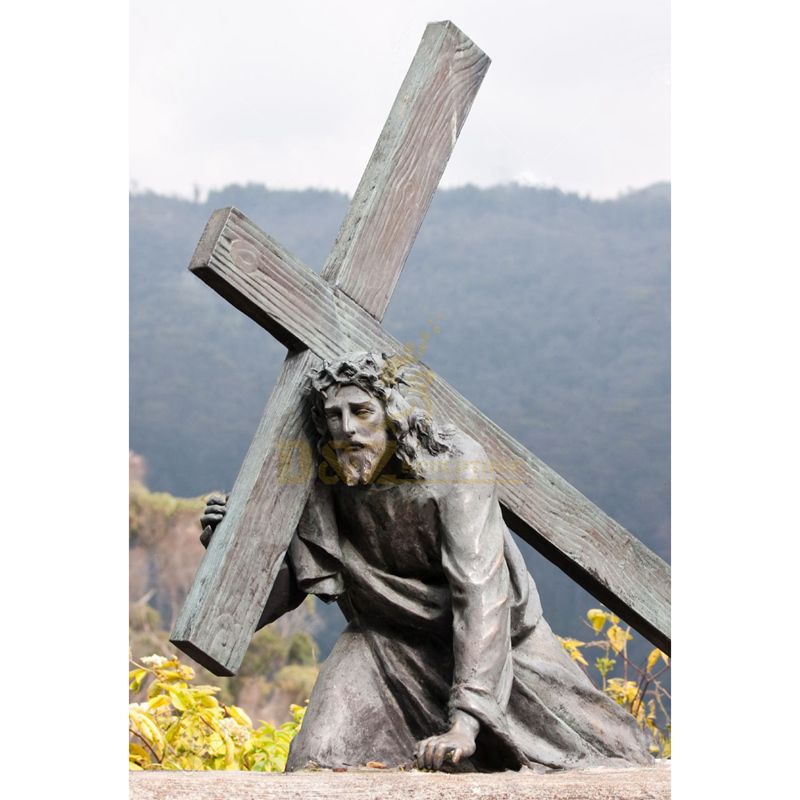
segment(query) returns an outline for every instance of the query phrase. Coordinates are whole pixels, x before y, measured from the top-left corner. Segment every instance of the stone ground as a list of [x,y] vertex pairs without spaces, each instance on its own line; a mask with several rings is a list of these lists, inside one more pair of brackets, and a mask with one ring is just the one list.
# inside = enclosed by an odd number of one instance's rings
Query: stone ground
[[538,774],[530,771],[487,774],[455,774],[369,770],[341,772],[319,771],[287,774],[238,772],[130,772],[130,800],[383,800],[388,797],[406,800],[520,800],[524,798],[543,800],[669,800],[670,794],[670,762],[660,762],[654,767],[619,769],[605,767]]

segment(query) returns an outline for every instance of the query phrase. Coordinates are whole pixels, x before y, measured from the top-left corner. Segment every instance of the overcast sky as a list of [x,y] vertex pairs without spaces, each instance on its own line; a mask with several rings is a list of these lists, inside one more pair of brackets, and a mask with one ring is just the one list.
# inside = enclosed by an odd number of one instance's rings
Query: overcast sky
[[669,3],[662,0],[543,0],[525,3],[514,0],[405,0],[401,2],[274,0],[134,0],[131,5],[131,179],[138,188],[191,197],[195,184],[204,192],[234,182],[260,182],[276,188],[324,187],[353,193],[428,21],[451,19],[491,57],[492,62],[444,176],[442,186],[473,184],[484,186],[513,181],[529,185],[550,185],[602,198],[669,178]]

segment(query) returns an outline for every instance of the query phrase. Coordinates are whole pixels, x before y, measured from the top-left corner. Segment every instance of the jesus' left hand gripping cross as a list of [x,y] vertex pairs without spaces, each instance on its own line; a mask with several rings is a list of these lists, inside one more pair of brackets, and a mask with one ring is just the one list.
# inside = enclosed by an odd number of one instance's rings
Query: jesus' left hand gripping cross
[[[171,641],[217,675],[234,675],[243,659],[310,491],[314,473],[309,469],[296,474],[294,480],[285,480],[287,455],[311,453],[309,422],[302,393],[304,377],[319,363],[320,347],[310,348],[337,320],[325,318],[340,307],[330,301],[346,296],[341,313],[357,304],[378,326],[468,112],[490,62],[488,57],[450,21],[428,25],[356,192],[332,250],[320,274],[325,283],[303,279],[308,270],[233,208],[213,213],[189,268],[229,301],[268,330],[290,350],[231,493],[226,516],[215,533],[171,635]],[[280,303],[265,310],[259,283],[272,280],[280,269]],[[297,336],[297,323],[309,321],[308,336]],[[339,339],[334,349],[339,352],[360,347],[343,348]],[[345,336],[346,326],[336,328]]]

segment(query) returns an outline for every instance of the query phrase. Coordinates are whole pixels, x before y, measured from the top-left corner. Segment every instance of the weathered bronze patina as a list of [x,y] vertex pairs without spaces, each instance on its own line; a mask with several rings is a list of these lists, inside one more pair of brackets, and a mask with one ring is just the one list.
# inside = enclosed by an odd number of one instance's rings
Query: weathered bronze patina
[[[502,516],[493,468],[481,444],[453,426],[438,426],[424,410],[407,401],[414,383],[402,371],[403,358],[357,352],[325,365],[310,377],[311,412],[318,435],[318,476],[261,621],[263,625],[297,605],[307,593],[338,603],[349,623],[322,667],[300,735],[293,741],[287,768],[358,766],[375,760],[395,767],[413,763],[438,770],[446,763],[489,769],[542,765],[555,768],[617,761],[649,762],[645,741],[632,716],[597,689],[565,653],[543,617],[537,590]],[[214,499],[204,517],[206,540],[224,513],[224,501]]]
[[640,762],[648,756],[631,717],[596,690],[562,650],[542,617],[537,591],[503,522],[663,650],[670,650],[669,566],[433,372],[427,370],[424,396],[411,403],[408,372],[426,367],[396,356],[403,348],[381,325],[396,282],[490,61],[485,53],[450,21],[428,25],[322,271],[316,274],[234,208],[215,210],[191,260],[190,270],[288,347],[290,351],[228,500],[211,503],[206,515],[208,550],[170,637],[174,644],[218,675],[235,674],[255,630],[311,594],[340,603],[349,625],[323,666],[302,731],[292,746],[289,766],[363,764],[370,760],[440,767],[445,761],[490,769],[518,765],[566,766],[613,758]]
[[[172,632],[171,641],[217,675],[232,675],[238,670],[311,491],[313,476],[310,463],[312,429],[300,397],[305,374],[349,351],[399,352],[403,347],[380,324],[416,234],[490,61],[485,54],[450,21],[428,25],[322,271],[316,274],[234,208],[221,209],[213,213],[192,258],[190,270],[287,346],[290,350],[232,490],[225,519],[208,550]],[[427,403],[437,418],[451,421],[478,441],[492,460],[497,476],[499,499],[509,527],[665,652],[670,648],[670,570],[666,563],[430,370]]]

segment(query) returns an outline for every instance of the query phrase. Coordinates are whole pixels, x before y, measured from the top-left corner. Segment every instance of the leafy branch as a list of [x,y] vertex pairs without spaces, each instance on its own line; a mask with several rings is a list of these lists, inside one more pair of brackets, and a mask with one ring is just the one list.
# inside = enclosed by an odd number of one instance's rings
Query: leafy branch
[[[633,639],[629,626],[622,628],[618,616],[600,609],[590,609],[583,623],[595,634],[604,633],[604,638],[586,642],[575,639],[558,637],[567,653],[594,682],[598,685],[581,648],[595,648],[603,650],[603,655],[596,658],[593,666],[599,675],[599,688],[632,714],[640,726],[651,735],[651,752],[662,757],[671,757],[670,718],[661,696],[670,698],[668,691],[662,686],[659,679],[669,668],[669,657],[656,647],[652,650],[643,665],[637,665],[628,657],[628,642]],[[611,674],[621,661],[622,676],[618,677]],[[660,660],[664,663],[661,669],[655,670]],[[634,674],[637,680],[629,679]]]
[[265,722],[256,730],[247,714],[238,706],[221,704],[215,696],[221,690],[217,686],[193,685],[194,670],[177,659],[154,655],[131,663],[136,668],[129,673],[130,691],[139,692],[147,681],[147,702],[129,704],[129,767],[134,770],[151,769],[238,769],[260,771],[283,771],[288,755],[289,745],[301,726],[306,707],[291,705],[293,720],[276,728]]

